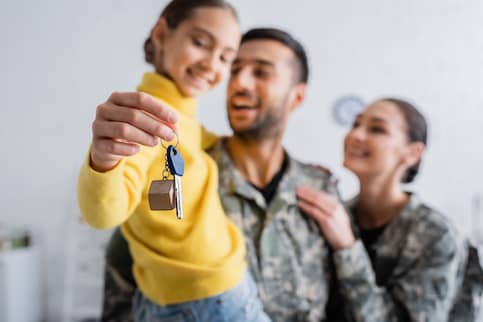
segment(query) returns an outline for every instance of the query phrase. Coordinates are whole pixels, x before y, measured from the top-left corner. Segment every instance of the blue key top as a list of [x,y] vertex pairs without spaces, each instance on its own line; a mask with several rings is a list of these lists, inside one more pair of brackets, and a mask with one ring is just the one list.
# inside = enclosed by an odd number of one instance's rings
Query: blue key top
[[172,175],[183,176],[184,172],[184,160],[181,155],[179,151],[172,145],[169,145],[167,149],[167,156],[168,166],[170,171]]
[[182,202],[183,204],[182,195],[181,181],[180,177],[184,174],[184,161],[180,153],[174,146],[170,145],[167,149],[167,157],[168,167],[170,171],[174,178],[175,201],[176,215],[178,219],[183,219],[183,213]]

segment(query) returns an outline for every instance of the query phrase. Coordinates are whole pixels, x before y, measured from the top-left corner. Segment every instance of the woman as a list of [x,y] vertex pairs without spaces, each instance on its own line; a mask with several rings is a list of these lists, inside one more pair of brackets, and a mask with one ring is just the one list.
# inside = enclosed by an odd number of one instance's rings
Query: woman
[[[246,269],[244,241],[240,232],[225,216],[218,195],[218,177],[216,164],[203,149],[214,143],[215,137],[205,131],[195,118],[196,112],[195,98],[217,86],[226,75],[236,54],[241,36],[235,10],[224,0],[173,0],[165,8],[145,44],[146,60],[154,65],[155,71],[144,75],[136,93],[114,93],[106,102],[98,107],[93,126],[93,140],[88,156],[81,170],[78,185],[78,199],[83,216],[89,224],[97,228],[107,228],[121,225],[122,233],[128,242],[134,262],[133,271],[138,289],[133,306],[135,322],[174,320],[179,321],[269,321],[257,297],[256,287]],[[151,182],[164,176],[166,151],[160,143],[160,139],[169,140],[175,137],[171,128],[177,128],[179,135],[179,151],[184,158],[183,197],[184,219],[179,221],[173,211],[157,212],[150,207],[149,191]]]
[[323,234],[333,249],[333,263],[337,280],[337,288],[344,304],[345,320],[378,322],[401,321],[446,321],[462,281],[461,271],[464,265],[463,244],[450,223],[437,211],[423,203],[416,194],[403,191],[402,183],[412,182],[418,172],[421,160],[427,141],[427,126],[424,117],[409,103],[399,99],[387,98],[372,103],[356,118],[352,128],[346,136],[344,142],[344,166],[358,176],[360,188],[359,195],[348,203],[349,216],[342,205],[324,193],[303,187],[296,189],[300,208],[317,221]]

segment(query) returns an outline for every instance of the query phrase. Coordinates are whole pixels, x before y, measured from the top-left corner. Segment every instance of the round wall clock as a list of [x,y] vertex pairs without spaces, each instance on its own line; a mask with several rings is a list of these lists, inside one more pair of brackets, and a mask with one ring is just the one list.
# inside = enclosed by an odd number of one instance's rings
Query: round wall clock
[[365,105],[364,101],[358,96],[354,95],[346,95],[336,100],[333,106],[333,116],[336,122],[340,125],[346,126],[352,124],[355,118],[363,109]]

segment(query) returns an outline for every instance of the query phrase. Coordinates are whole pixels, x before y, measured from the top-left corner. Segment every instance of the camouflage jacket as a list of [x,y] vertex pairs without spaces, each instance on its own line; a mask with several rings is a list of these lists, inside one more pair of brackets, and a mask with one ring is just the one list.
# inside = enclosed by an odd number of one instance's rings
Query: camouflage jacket
[[465,270],[460,274],[464,275],[463,283],[459,291],[448,321],[455,322],[483,322],[483,271],[482,262],[480,260],[477,248],[472,245],[468,241],[465,246],[467,251]]
[[[400,214],[386,226],[383,232],[372,246],[375,255],[372,263],[360,239],[350,248],[335,252],[333,257],[339,289],[345,305],[347,320],[361,322],[390,322],[394,321],[443,322],[448,321],[448,316],[459,288],[461,287],[465,262],[464,257],[464,245],[461,238],[444,216],[423,204],[416,195],[411,195],[410,201]],[[348,203],[348,209],[354,210],[355,200]]]
[[225,211],[243,232],[247,245],[247,252],[249,267],[258,287],[265,310],[275,322],[322,321],[325,317],[325,308],[327,303],[329,290],[329,251],[317,225],[298,209],[294,189],[298,185],[306,185],[337,195],[337,184],[328,171],[317,167],[304,164],[289,157],[289,166],[280,183],[272,201],[267,205],[262,194],[244,179],[234,165],[220,140],[210,153],[218,164],[220,179],[220,195]]

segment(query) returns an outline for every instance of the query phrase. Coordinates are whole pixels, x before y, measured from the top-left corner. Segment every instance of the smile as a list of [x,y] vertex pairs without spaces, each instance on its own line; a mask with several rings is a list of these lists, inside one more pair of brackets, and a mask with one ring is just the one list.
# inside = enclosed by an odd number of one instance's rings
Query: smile
[[350,157],[361,158],[365,158],[369,156],[369,153],[363,149],[354,147],[348,147],[346,150],[346,154]]
[[188,69],[187,72],[190,83],[197,88],[202,89],[208,88],[212,86],[213,81],[209,78],[200,75],[196,75],[191,69]]

